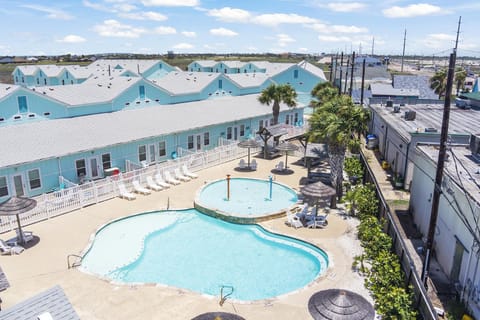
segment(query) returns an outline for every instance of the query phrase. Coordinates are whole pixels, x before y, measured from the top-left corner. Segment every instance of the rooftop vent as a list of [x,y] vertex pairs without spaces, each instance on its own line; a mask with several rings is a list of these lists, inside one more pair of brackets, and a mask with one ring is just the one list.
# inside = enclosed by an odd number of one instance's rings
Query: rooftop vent
[[410,121],[411,121],[415,120],[416,116],[416,112],[414,111],[405,111],[405,120]]
[[400,111],[400,106],[394,106],[393,109],[394,114],[395,113],[399,113]]
[[35,116],[35,114],[28,114],[29,119],[30,118],[34,118]]
[[5,119],[4,118],[0,118],[0,122],[3,122]]
[[14,120],[18,120],[22,118],[21,115],[16,115],[18,116],[14,116]]
[[43,115],[46,116],[50,116],[50,112],[44,112]]

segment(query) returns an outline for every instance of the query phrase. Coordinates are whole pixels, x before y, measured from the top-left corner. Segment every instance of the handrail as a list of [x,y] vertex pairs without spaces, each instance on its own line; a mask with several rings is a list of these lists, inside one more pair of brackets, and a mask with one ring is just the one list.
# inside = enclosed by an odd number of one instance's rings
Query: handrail
[[[219,305],[222,306],[228,297],[233,294],[234,290],[234,287],[232,286],[226,285],[222,285],[221,287],[220,294],[221,298],[219,302]],[[223,289],[226,288],[231,289],[231,291],[227,294],[224,297],[223,293]]]
[[[68,269],[69,269],[80,266],[83,258],[82,256],[74,254],[69,254],[67,257],[67,261]],[[81,260],[76,262],[74,261],[71,265],[70,262],[70,258],[73,257],[78,258]]]

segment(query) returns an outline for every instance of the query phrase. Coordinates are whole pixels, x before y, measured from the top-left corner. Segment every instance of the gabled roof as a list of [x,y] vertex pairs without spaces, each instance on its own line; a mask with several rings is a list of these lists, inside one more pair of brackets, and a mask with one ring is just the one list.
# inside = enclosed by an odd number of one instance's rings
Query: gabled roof
[[0,319],[5,320],[32,319],[36,319],[43,313],[48,312],[54,320],[75,320],[80,319],[77,313],[76,313],[61,287],[57,285],[54,287],[28,299],[0,312]]
[[216,63],[217,65],[218,61],[210,60],[197,60],[192,62],[192,63],[196,63],[202,67],[213,67]]
[[94,68],[95,66],[98,71],[102,72],[108,71],[110,66],[110,71],[119,67],[122,69],[127,69],[132,71],[138,74],[138,73],[142,74],[151,68],[162,60],[127,60],[121,59],[115,60],[100,59],[89,65]]
[[236,60],[232,60],[234,61],[221,61],[223,64],[230,68],[241,68],[247,63]]
[[154,83],[158,86],[175,95],[180,95],[200,92],[213,81],[222,75],[219,73],[195,72],[171,72],[158,80],[152,81]]
[[299,62],[297,65],[301,68],[320,78],[324,80],[326,80],[325,74],[324,74],[323,70],[316,66],[304,60],[304,61]]
[[13,92],[17,90],[22,87],[16,85],[8,84],[4,84],[0,83],[0,100],[9,95]]
[[12,73],[13,75],[17,69],[21,71],[23,75],[28,76],[34,75],[38,70],[38,66],[34,65],[18,65]]
[[44,65],[39,68],[47,77],[55,77],[65,70],[64,66],[60,67],[55,65]]
[[419,98],[424,99],[438,99],[438,95],[430,88],[429,76],[413,75],[393,75],[393,87],[396,89],[417,89],[419,92]]
[[243,88],[257,87],[261,86],[264,82],[269,80],[269,78],[266,74],[262,73],[239,73],[237,74],[224,74],[225,77],[229,79],[240,87]]
[[276,63],[264,62],[263,66],[257,62],[255,62],[255,65],[261,68],[265,68],[266,70],[266,74],[271,77],[281,73],[295,65],[296,64],[290,63]]
[[69,71],[76,79],[85,79],[91,76],[92,74],[92,70],[87,67],[84,67],[76,65],[71,65],[73,66],[65,66],[65,69]]

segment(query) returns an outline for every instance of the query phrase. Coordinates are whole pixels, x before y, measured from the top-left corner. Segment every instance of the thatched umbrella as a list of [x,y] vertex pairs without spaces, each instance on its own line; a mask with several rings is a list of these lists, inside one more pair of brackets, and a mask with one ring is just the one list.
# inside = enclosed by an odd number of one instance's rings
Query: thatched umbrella
[[244,140],[238,143],[238,147],[244,148],[248,148],[248,160],[247,164],[249,168],[250,166],[250,148],[258,148],[260,145],[260,143],[253,139],[246,139],[248,140]]
[[244,318],[237,315],[231,313],[221,312],[209,312],[197,316],[191,319],[192,320],[245,320]]
[[313,318],[317,320],[369,320],[374,319],[375,313],[374,309],[368,301],[360,295],[353,292],[341,289],[328,289],[316,293],[309,299],[308,306],[309,311]]
[[288,152],[295,151],[299,148],[297,145],[289,142],[284,142],[275,147],[276,149],[281,151],[285,151],[286,160],[285,161],[285,171],[287,168]]
[[0,204],[0,216],[11,216],[15,215],[17,219],[17,222],[20,239],[19,238],[21,244],[24,244],[25,241],[23,237],[23,233],[21,227],[19,215],[27,212],[33,209],[37,204],[36,200],[30,198],[22,197],[17,197],[13,196],[6,201]]
[[317,213],[318,211],[318,201],[321,199],[330,198],[335,195],[336,195],[336,190],[320,181],[306,185],[301,188],[301,193],[305,196],[315,199],[317,207]]

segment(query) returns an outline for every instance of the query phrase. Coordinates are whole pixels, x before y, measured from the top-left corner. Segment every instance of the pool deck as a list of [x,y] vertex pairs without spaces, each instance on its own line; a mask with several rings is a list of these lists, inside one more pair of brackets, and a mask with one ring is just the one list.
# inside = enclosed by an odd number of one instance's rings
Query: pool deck
[[[238,160],[198,172],[199,178],[146,196],[138,195],[136,200],[129,201],[117,198],[25,227],[37,236],[36,242],[18,256],[0,256],[0,264],[12,287],[0,293],[3,310],[14,305],[57,284],[61,286],[81,319],[190,319],[202,313],[219,311],[235,313],[247,319],[311,319],[308,309],[308,300],[316,291],[333,288],[344,288],[360,294],[372,303],[373,302],[363,284],[364,279],[352,269],[353,257],[362,251],[356,236],[357,219],[344,217],[341,210],[331,210],[328,227],[321,229],[294,228],[286,226],[284,217],[260,223],[268,230],[305,240],[323,249],[329,254],[330,266],[325,273],[307,287],[277,298],[246,303],[228,300],[220,307],[218,297],[205,296],[188,290],[156,285],[117,285],[74,269],[67,269],[67,255],[72,254],[81,254],[98,228],[114,219],[142,212],[169,208],[174,209],[192,208],[196,191],[208,181],[224,178],[228,173],[233,177],[251,177],[267,179],[269,175],[274,175],[275,180],[299,190],[306,180],[306,168],[296,163],[299,159],[292,156],[289,160],[289,166],[294,172],[288,175],[275,174],[271,172],[278,161],[257,158],[258,170],[250,172],[236,171]],[[13,232],[0,235],[3,240],[13,237]]]

